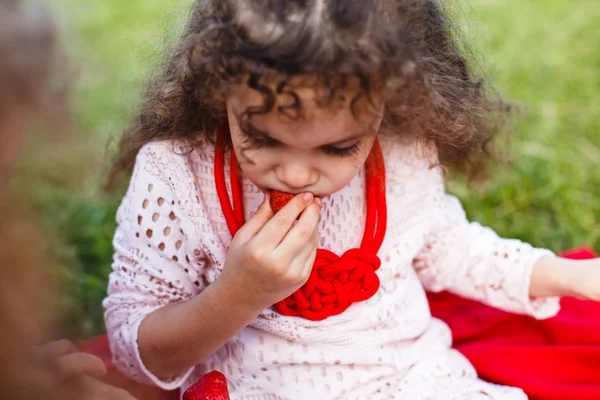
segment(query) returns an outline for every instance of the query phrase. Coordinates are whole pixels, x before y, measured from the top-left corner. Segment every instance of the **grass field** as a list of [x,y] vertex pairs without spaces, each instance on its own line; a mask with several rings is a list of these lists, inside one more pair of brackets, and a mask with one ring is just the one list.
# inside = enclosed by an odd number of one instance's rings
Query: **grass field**
[[[460,179],[449,183],[450,190],[460,196],[471,218],[492,227],[505,237],[516,237],[557,251],[581,244],[588,244],[600,250],[600,89],[600,3],[596,0],[581,0],[576,3],[557,0],[471,0],[460,12],[466,36],[473,43],[478,60],[498,91],[522,108],[512,141],[511,164],[498,166],[492,180],[469,189]],[[60,262],[59,272],[69,288],[62,300],[66,333],[73,338],[88,337],[103,330],[101,300],[104,296],[111,255],[111,238],[114,228],[114,216],[119,196],[100,196],[98,186],[106,165],[105,150],[107,142],[118,135],[136,106],[145,80],[152,71],[166,44],[177,36],[190,1],[136,0],[125,2],[114,0],[55,0],[79,76],[75,86],[74,106],[77,125],[71,141],[52,157],[33,149],[24,162],[25,170],[43,170],[41,182],[33,192],[51,241],[51,250]]]

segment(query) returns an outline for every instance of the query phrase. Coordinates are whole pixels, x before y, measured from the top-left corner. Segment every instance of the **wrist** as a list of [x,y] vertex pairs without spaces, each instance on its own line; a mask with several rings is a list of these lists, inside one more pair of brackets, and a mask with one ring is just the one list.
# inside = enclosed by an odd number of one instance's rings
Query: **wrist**
[[259,315],[262,311],[272,305],[264,297],[252,290],[246,285],[236,276],[232,276],[224,272],[214,283],[206,289],[210,291],[214,301],[221,305],[225,309],[232,310],[245,315],[251,315],[252,319]]
[[574,283],[575,277],[573,265],[573,261],[559,257],[553,256],[547,256],[539,259],[534,265],[531,278],[530,287],[530,297],[561,297],[573,295],[573,288],[577,286]]

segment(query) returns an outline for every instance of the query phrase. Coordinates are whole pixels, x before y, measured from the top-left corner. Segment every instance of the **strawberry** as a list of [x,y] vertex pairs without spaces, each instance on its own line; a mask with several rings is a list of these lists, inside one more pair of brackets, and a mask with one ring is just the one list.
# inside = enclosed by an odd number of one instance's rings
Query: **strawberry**
[[183,400],[230,400],[227,385],[226,377],[220,371],[213,371],[203,376],[193,385],[186,390],[183,396]]
[[274,190],[270,190],[270,205],[272,209],[275,213],[285,206],[295,195],[287,193]]

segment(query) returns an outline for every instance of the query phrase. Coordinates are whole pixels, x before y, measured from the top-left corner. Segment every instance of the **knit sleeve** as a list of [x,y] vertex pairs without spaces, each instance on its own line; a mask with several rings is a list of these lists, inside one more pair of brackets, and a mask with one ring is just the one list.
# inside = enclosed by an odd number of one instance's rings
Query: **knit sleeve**
[[185,301],[195,296],[202,290],[204,265],[202,252],[190,244],[188,239],[193,228],[187,221],[169,175],[170,168],[160,156],[161,150],[160,145],[148,145],[140,151],[127,193],[122,201],[117,214],[118,227],[114,237],[114,257],[109,282],[108,295],[103,304],[105,308],[105,320],[115,365],[120,371],[139,382],[156,385],[165,390],[171,390],[181,386],[192,370],[184,372],[167,380],[158,379],[143,364],[138,345],[138,332],[141,322],[154,311],[171,303]]
[[[443,186],[443,179],[430,179],[430,181],[442,187],[437,188],[438,198],[432,212],[433,227],[426,238],[424,247],[412,263],[427,290],[436,291],[448,290],[462,296],[481,301],[491,306],[511,312],[530,315],[539,319],[553,317],[559,310],[559,299],[554,297],[531,299],[529,295],[530,282],[533,266],[542,256],[554,257],[553,253],[547,250],[535,248],[518,240],[501,238],[494,231],[475,222],[469,222],[458,199],[445,193]],[[437,169],[430,172],[441,176],[441,172]]]

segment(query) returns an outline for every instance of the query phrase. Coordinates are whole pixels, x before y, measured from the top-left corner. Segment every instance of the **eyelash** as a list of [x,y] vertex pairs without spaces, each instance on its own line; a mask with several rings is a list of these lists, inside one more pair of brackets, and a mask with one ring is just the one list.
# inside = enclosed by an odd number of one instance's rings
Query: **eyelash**
[[[279,142],[269,138],[263,138],[252,135],[247,132],[241,131],[243,138],[244,144],[252,148],[269,147],[275,147],[279,145]],[[349,157],[357,155],[360,150],[360,142],[359,142],[347,147],[341,147],[327,146],[322,148],[322,151],[329,155],[341,157]]]
[[343,157],[349,157],[354,156],[358,154],[360,150],[360,142],[359,142],[347,147],[327,147],[323,148],[323,151],[328,154],[331,155]]

